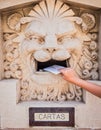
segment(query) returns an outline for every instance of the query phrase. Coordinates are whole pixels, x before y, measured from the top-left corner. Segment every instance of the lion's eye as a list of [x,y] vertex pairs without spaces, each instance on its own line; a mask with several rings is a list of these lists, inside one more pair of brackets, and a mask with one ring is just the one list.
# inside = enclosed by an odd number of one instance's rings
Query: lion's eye
[[29,36],[29,40],[32,40],[34,38],[30,37]]
[[30,39],[31,40],[38,42],[39,44],[43,44],[44,42],[44,38],[43,37],[35,36],[31,36]]
[[38,40],[39,38],[40,37],[34,36],[32,36],[30,40]]
[[58,38],[57,40],[58,44],[62,44],[63,42],[63,38]]
[[43,37],[41,37],[37,40],[40,42],[37,43],[44,44],[45,42],[45,41]]
[[70,36],[65,36],[63,37],[59,37],[57,40],[58,44],[62,44],[66,41],[70,40],[74,37]]

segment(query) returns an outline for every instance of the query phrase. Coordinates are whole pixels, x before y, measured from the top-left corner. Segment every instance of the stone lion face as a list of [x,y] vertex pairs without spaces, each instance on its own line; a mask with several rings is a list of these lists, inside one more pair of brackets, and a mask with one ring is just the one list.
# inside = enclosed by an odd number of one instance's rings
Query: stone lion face
[[[32,99],[45,100],[61,100],[74,99],[75,97],[74,86],[69,83],[62,78],[61,74],[55,75],[51,73],[43,71],[43,68],[53,65],[61,65],[67,67],[71,67],[75,69],[76,70],[77,65],[82,52],[82,45],[83,41],[81,37],[80,36],[80,31],[77,25],[74,21],[79,19],[71,17],[67,19],[68,15],[73,16],[74,14],[73,12],[67,5],[63,6],[64,4],[58,1],[56,6],[54,7],[60,6],[61,8],[60,15],[53,7],[54,13],[51,12],[51,11],[43,15],[38,15],[36,18],[36,12],[31,11],[29,14],[30,16],[31,14],[31,18],[28,17],[20,19],[23,21],[20,21],[22,24],[27,23],[26,27],[23,31],[24,37],[19,46],[21,63],[22,71],[22,75],[21,86],[24,90],[24,86],[23,84],[27,83],[27,93],[29,98],[28,100]],[[43,8],[43,6],[44,0],[42,4],[41,2],[39,7],[39,5],[34,8],[34,10],[38,10],[41,5],[41,3]],[[22,93],[21,100],[27,100],[26,96]],[[67,10],[65,19],[65,15],[61,15],[63,10]],[[57,3],[53,3],[55,2],[54,0],[51,4],[51,6],[52,6]],[[80,91],[80,95],[78,100],[81,100],[81,90]],[[49,7],[45,5],[44,8],[45,8]],[[48,3],[49,5],[48,0],[47,0],[47,5]],[[82,21],[79,22],[82,23]]]
[[[28,51],[31,52],[35,61],[38,66],[37,66],[37,70],[43,69],[43,67],[51,66],[52,65],[57,64],[65,66],[74,66],[76,63],[77,61],[76,57],[74,60],[74,55],[78,54],[78,49],[80,54],[81,55],[80,51],[82,43],[81,43],[80,39],[77,38],[76,35],[77,30],[76,29],[74,23],[68,20],[64,20],[63,22],[59,21],[56,22],[52,21],[43,21],[45,22],[32,21],[27,27],[25,31],[25,35],[26,37],[23,42],[27,45],[29,49]],[[70,61],[70,59],[73,59],[74,61],[75,62],[71,64]]]
[[28,87],[29,86],[33,88],[29,89],[34,91],[33,94],[37,93],[37,97],[35,97],[36,99],[41,100],[66,100],[66,96],[63,94],[68,93],[70,84],[62,78],[61,74],[55,75],[51,73],[43,71],[43,68],[53,65],[61,65],[66,67],[70,66],[76,68],[77,63],[81,54],[81,51],[82,43],[78,37],[76,37],[76,33],[77,31],[75,27],[74,23],[67,20],[68,21],[58,22],[54,23],[49,21],[45,22],[32,21],[32,22],[28,24],[27,28],[25,30],[25,38],[21,44],[20,52],[22,64],[23,78],[23,83],[27,80],[29,83]]
[[[49,66],[54,65],[59,65],[67,67],[72,67],[77,73],[81,78],[87,78],[92,76],[92,71],[95,78],[98,77],[98,73],[95,71],[98,65],[96,61],[97,54],[95,50],[97,50],[97,42],[91,42],[91,40],[88,36],[87,31],[95,26],[95,21],[94,17],[90,14],[86,13],[78,17],[75,13],[70,6],[60,0],[42,0],[33,7],[30,11],[26,8],[24,17],[19,13],[14,13],[8,17],[8,23],[9,28],[13,30],[15,34],[8,37],[9,36],[5,35],[6,43],[7,41],[8,46],[6,46],[7,56],[6,55],[7,62],[5,62],[7,70],[6,76],[8,79],[10,70],[11,70],[10,76],[16,77],[20,77],[20,88],[21,90],[20,95],[20,99],[23,100],[63,100],[82,100],[82,90],[74,85],[69,83],[62,78],[61,74],[56,75],[45,71],[43,69]],[[94,39],[96,39],[97,35],[91,33]],[[8,65],[8,61],[12,62],[9,69]],[[12,49],[12,44],[14,44],[13,52]],[[8,53],[10,49],[12,52]],[[15,43],[16,45],[16,52],[15,49]],[[9,49],[8,50],[10,44],[11,48]],[[88,51],[92,49],[92,52]],[[18,72],[20,68],[20,73]],[[89,21],[91,21],[90,23],[89,25]],[[17,64],[17,66],[13,67]],[[13,62],[14,59],[14,64]]]

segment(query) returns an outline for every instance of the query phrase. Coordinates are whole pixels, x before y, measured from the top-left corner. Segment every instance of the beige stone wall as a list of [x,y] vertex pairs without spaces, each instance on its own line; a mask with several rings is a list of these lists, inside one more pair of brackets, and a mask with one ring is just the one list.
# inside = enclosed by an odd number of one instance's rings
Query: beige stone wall
[[87,5],[94,7],[101,8],[101,1],[99,0],[66,0],[70,2],[75,2],[77,4],[78,3],[79,4],[83,4],[89,6]]
[[[0,128],[29,128],[29,119],[28,115],[29,111],[29,107],[41,107],[39,106],[48,107],[74,107],[75,109],[75,127],[78,128],[97,128],[101,129],[101,99],[96,97],[91,94],[87,92],[85,92],[85,98],[84,96],[85,101],[84,103],[72,102],[40,102],[35,102],[37,101],[30,102],[16,103],[17,91],[15,90],[17,90],[16,86],[17,82],[16,80],[11,80],[4,80],[0,81],[0,126],[1,124]],[[14,0],[1,0],[0,3],[0,9],[4,9],[18,5],[26,4],[34,1],[32,0],[20,0],[15,2]],[[67,1],[79,3],[81,4],[93,6],[99,8],[101,8],[101,1],[99,0],[77,0],[69,0]],[[101,85],[101,81],[93,81],[93,82],[98,84]],[[0,68],[1,72],[3,70],[2,67],[4,65],[0,64]],[[72,130],[72,128],[62,128],[68,130]],[[0,48],[2,52],[1,45],[0,47]],[[0,60],[2,61],[2,57]]]
[[[99,80],[101,80],[101,51],[99,51]],[[101,13],[100,13],[100,26],[99,26],[99,48],[101,48],[101,42],[100,41],[101,41]],[[101,11],[100,11],[101,12]]]
[[[25,4],[36,1],[41,1],[39,0],[17,0],[19,1],[13,0],[7,0],[3,1],[5,0],[0,0],[0,9],[5,9],[10,7],[11,5],[11,7],[14,6],[18,5]],[[74,2],[74,3],[87,5],[99,8],[101,8],[101,1],[99,0],[64,0],[67,2]]]
[[3,73],[4,75],[3,70],[4,72],[3,63],[3,39],[2,35],[3,37],[2,32],[2,22],[1,13],[0,15],[0,81],[3,77]]
[[40,0],[21,0],[15,1],[17,0],[13,1],[15,0],[7,0],[3,1],[5,0],[0,0],[0,9],[3,10],[11,7],[20,6],[23,4],[23,5],[27,5],[26,4],[38,1]]
[[[87,92],[86,91],[85,98],[85,103],[75,102],[46,102],[42,101],[38,102],[35,101],[31,102],[25,102],[16,104],[16,85],[17,81],[15,80],[2,80],[4,81],[0,81],[0,112],[1,128],[29,128],[29,107],[41,107],[39,106],[48,107],[74,107],[75,109],[75,128],[101,128],[101,99],[97,97],[96,97],[91,94]],[[59,128],[63,128],[67,130],[70,128],[68,127],[61,127]],[[94,82],[94,83],[101,84],[101,82],[95,81]],[[69,129],[72,130],[72,129],[73,128]]]
[[[5,78],[9,79],[10,78],[16,78],[20,79],[21,93],[21,101],[32,100],[49,100],[47,101],[54,100],[77,100],[82,101],[82,90],[77,91],[75,87],[74,91],[74,85],[71,85],[67,82],[61,79],[61,75],[53,75],[49,73],[42,72],[45,67],[46,62],[50,66],[54,64],[60,65],[60,63],[51,61],[60,61],[63,66],[62,61],[66,61],[65,66],[71,66],[77,73],[81,78],[85,79],[89,79],[98,80],[98,57],[97,59],[98,51],[97,47],[98,45],[97,41],[98,37],[98,16],[95,11],[89,12],[86,8],[86,12],[78,7],[76,11],[72,9],[76,6],[72,6],[67,5],[62,2],[58,1],[55,4],[55,0],[51,4],[49,0],[47,0],[46,3],[43,1],[39,3],[35,6],[32,5],[14,10],[12,8],[8,11],[3,12],[3,17],[2,15],[3,23],[3,31],[5,56],[4,63],[4,70]],[[38,65],[39,62],[43,63],[44,67],[42,69],[42,65]],[[47,77],[53,81],[49,82],[46,77]],[[39,28],[39,22],[40,20],[40,31]],[[37,70],[41,71],[36,74]],[[27,86],[27,92],[26,90],[25,83]],[[52,22],[50,22],[50,18],[52,18]],[[72,33],[68,36],[67,33]],[[39,20],[35,20],[34,17],[38,19]],[[65,21],[65,17],[68,19]],[[67,32],[65,36],[63,34]],[[58,23],[56,22],[58,18]],[[56,85],[58,81],[58,86]],[[64,4],[64,6],[60,5]],[[59,10],[57,14],[58,8]],[[64,94],[64,96],[60,95]],[[46,11],[49,10],[49,12]],[[66,94],[63,93],[66,92]],[[41,10],[40,8],[41,5]]]

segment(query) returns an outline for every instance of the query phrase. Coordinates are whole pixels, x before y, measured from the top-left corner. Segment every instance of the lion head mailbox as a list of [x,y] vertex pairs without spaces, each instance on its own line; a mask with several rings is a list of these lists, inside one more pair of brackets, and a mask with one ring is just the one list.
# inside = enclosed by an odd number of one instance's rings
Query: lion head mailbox
[[6,79],[11,77],[19,79],[20,93],[20,101],[33,100],[59,101],[72,100],[81,101],[83,94],[82,89],[66,81],[62,78],[60,74],[56,75],[48,72],[42,71],[45,67],[56,64],[61,65],[67,67],[69,66],[75,69],[75,70],[80,77],[86,79],[98,79],[98,75],[97,46],[96,40],[97,38],[97,34],[92,32],[90,34],[90,30],[94,28],[96,21],[95,17],[91,14],[85,12],[80,14],[80,16],[76,16],[75,12],[70,6],[65,3],[58,0],[45,0],[47,1],[42,1],[37,4],[30,10],[26,16],[25,16],[18,12],[9,15],[7,19],[7,23],[10,29],[13,30],[12,33],[4,33],[5,45],[5,62],[4,60],[5,75]]

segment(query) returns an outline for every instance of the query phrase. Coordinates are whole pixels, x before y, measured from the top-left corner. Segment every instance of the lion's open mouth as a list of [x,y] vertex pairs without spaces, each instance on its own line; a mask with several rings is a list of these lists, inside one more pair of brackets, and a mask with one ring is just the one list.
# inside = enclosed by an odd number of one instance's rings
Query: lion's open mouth
[[66,60],[62,61],[50,60],[46,62],[37,62],[37,71],[39,71],[43,69],[44,68],[54,65],[58,65],[66,67],[69,66]]

